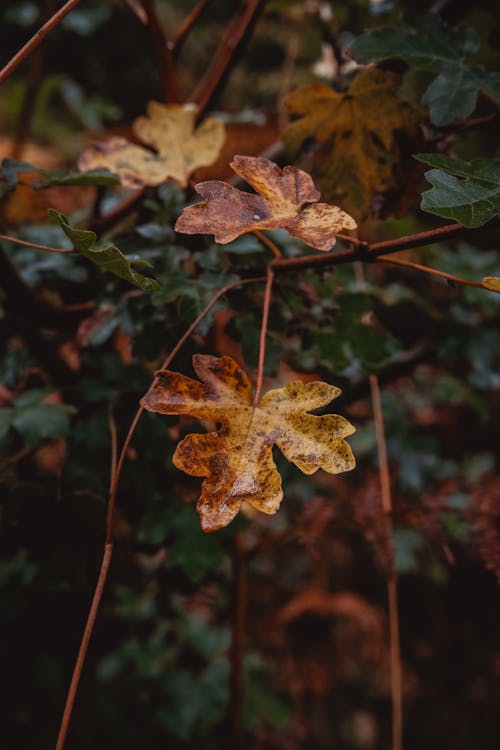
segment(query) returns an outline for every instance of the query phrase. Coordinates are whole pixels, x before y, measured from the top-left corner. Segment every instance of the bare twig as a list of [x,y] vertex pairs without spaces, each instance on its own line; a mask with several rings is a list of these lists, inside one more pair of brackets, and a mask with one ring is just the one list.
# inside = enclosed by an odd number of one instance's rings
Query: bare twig
[[212,0],[201,0],[186,17],[181,26],[174,41],[169,43],[171,50],[173,59],[175,59],[179,53],[185,41],[191,30],[201,15],[208,6]]
[[277,258],[282,258],[282,254],[278,247],[262,232],[259,230],[254,230],[252,233],[258,238],[260,242],[266,246],[275,256]]
[[233,602],[232,639],[230,655],[230,724],[231,750],[243,750],[243,726],[242,717],[244,686],[243,663],[245,644],[246,609],[247,601],[247,586],[246,553],[243,532],[239,531],[235,534],[232,560],[233,578]]
[[263,4],[263,0],[241,0],[235,13],[226,28],[212,62],[207,71],[190,96],[188,100],[198,104],[198,121],[202,118],[229,72],[236,59],[237,54],[240,50],[257,15]]
[[[403,719],[402,704],[402,673],[399,628],[399,618],[397,592],[397,583],[392,559],[391,571],[387,582],[389,625],[390,659],[392,710],[392,724],[393,750],[402,750],[403,743],[402,738]],[[370,386],[376,434],[380,481],[381,485],[382,505],[387,540],[392,551],[392,500],[383,415],[378,379],[376,375],[370,375]]]
[[40,44],[50,31],[56,27],[63,19],[81,0],[69,0],[51,17],[11,59],[0,72],[0,84],[4,82],[8,77],[31,52]]
[[[106,537],[103,558],[93,599],[85,627],[77,658],[73,672],[59,731],[56,750],[63,750],[88,647],[95,622],[98,609],[108,572],[113,551],[113,523],[117,492],[120,477],[131,440],[144,409],[140,406],[136,412],[128,431],[117,462],[114,456],[114,450],[112,446],[112,466],[116,465],[116,469],[111,471],[109,496],[106,520]],[[222,296],[232,289],[252,283],[264,282],[264,277],[242,280],[227,285],[219,289],[171,351],[162,364],[160,369],[166,369],[199,324],[206,316]]]
[[164,92],[164,97],[166,102],[178,102],[177,86],[173,64],[172,51],[171,45],[168,44],[156,7],[155,0],[142,0],[150,29],[153,41],[158,68],[160,75]]
[[394,258],[386,258],[383,256],[379,256],[376,261],[420,271],[428,274],[440,277],[457,284],[481,288],[487,288],[481,282],[477,282],[465,279],[461,277],[426,266],[410,261],[404,259]]
[[72,712],[78,688],[80,678],[99,607],[111,560],[113,549],[113,543],[106,542],[104,549],[104,553],[97,583],[83,634],[71,680],[56,744],[56,750],[63,750],[67,736]]
[[263,306],[260,336],[259,355],[256,387],[254,399],[254,406],[258,403],[262,388],[266,346],[266,339],[269,313],[274,275],[272,268],[269,265],[267,273],[266,283]]

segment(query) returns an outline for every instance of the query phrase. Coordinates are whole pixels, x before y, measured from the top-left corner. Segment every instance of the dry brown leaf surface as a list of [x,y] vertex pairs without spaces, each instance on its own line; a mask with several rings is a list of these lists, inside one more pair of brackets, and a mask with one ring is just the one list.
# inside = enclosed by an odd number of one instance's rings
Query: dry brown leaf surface
[[300,239],[312,247],[326,251],[332,248],[336,240],[335,235],[341,231],[355,229],[357,225],[353,218],[336,206],[317,202],[321,196],[311,177],[305,172],[292,166],[287,166],[282,170],[270,160],[260,157],[236,155],[231,165],[232,169],[255,189],[257,194],[247,193],[221,181],[209,181],[200,183],[195,186],[196,191],[204,200],[196,205],[187,207],[176,223],[176,231],[188,234],[213,234],[217,242],[224,244],[231,242],[242,234],[257,230],[284,228],[291,235]]
[[253,406],[252,389],[249,379],[232,358],[195,355],[193,359],[194,368],[202,383],[178,373],[165,370],[159,371],[153,384],[141,402],[142,406],[151,411],[167,414],[188,414],[202,420],[212,420],[221,425],[217,431],[206,434],[190,434],[179,443],[173,457],[174,465],[191,475],[205,477],[198,505],[203,531],[214,531],[230,523],[239,510],[243,501],[266,513],[272,514],[277,511],[283,496],[280,475],[273,460],[272,447],[277,445],[286,458],[308,475],[321,468],[333,475],[354,468],[355,462],[351,449],[344,439],[355,431],[346,419],[338,415],[315,416],[307,413],[328,404],[341,393],[338,388],[320,381],[306,383],[294,381],[281,388],[268,391],[257,405]]
[[[370,66],[360,72],[354,79],[347,92],[340,93],[323,84],[307,85],[288,95],[284,102],[291,115],[298,118],[289,124],[283,137],[286,146],[294,158],[308,148],[302,162],[317,179],[322,191],[328,199],[339,198],[346,209],[363,218],[375,210],[376,197],[392,190],[405,191],[412,181],[409,176],[415,165],[409,158],[409,153],[414,153],[421,139],[420,125],[423,112],[415,105],[398,97],[401,77],[394,72]],[[405,169],[399,168],[404,161]]]
[[175,179],[181,186],[186,186],[190,175],[197,168],[210,165],[216,160],[223,145],[225,136],[224,124],[220,120],[213,118],[206,119],[195,129],[196,106],[190,104],[182,105],[162,104],[154,101],[149,103],[146,116],[138,117],[133,124],[133,131],[138,139],[155,150],[154,152],[118,136],[89,147],[81,155],[78,165],[81,172],[99,168],[105,168],[118,175],[124,187],[135,188],[158,185],[169,179]]

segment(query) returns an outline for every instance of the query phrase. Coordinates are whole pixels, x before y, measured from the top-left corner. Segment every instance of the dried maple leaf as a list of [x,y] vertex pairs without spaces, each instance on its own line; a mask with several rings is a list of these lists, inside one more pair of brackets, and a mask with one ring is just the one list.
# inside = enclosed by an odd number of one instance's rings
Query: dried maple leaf
[[[422,137],[419,125],[423,118],[419,107],[398,97],[397,93],[401,82],[399,74],[371,66],[361,71],[354,79],[346,93],[339,93],[322,84],[307,85],[288,95],[284,102],[290,113],[298,118],[289,124],[283,136],[285,144],[294,158],[308,146],[303,162],[315,177],[326,199],[340,198],[347,211],[357,210],[357,216],[364,217],[373,209],[374,196],[392,191],[404,192],[408,187],[412,188],[414,180],[409,175],[416,170],[409,156],[415,149]],[[405,148],[405,141],[410,148]]]
[[213,118],[206,119],[195,129],[196,108],[193,104],[179,105],[167,105],[152,101],[147,107],[147,116],[138,117],[133,124],[133,132],[143,143],[154,148],[156,153],[132,143],[121,137],[114,137],[105,142],[96,144],[86,149],[80,157],[78,164],[80,170],[85,171],[103,167],[118,175],[124,187],[138,188],[144,185],[157,186],[171,177],[185,187],[190,174],[199,167],[211,165],[217,158],[224,142],[225,134],[224,124],[220,120]]
[[322,382],[291,382],[284,387],[267,392],[257,405],[253,406],[251,385],[247,376],[232,358],[195,355],[193,359],[194,368],[202,383],[181,374],[165,370],[159,371],[153,384],[141,401],[142,406],[151,411],[167,414],[188,414],[200,419],[209,419],[221,424],[217,431],[206,434],[190,434],[179,443],[173,457],[174,465],[191,475],[206,477],[198,504],[203,531],[215,531],[231,522],[244,500],[263,512],[273,514],[278,510],[283,495],[280,475],[273,460],[272,447],[276,444],[285,456],[306,474],[312,474],[320,467],[333,474],[354,469],[355,461],[349,445],[342,439],[355,431],[352,425],[343,417],[336,415],[314,416],[307,412],[329,404],[340,393],[340,389]]
[[329,251],[336,242],[335,234],[344,229],[355,229],[357,225],[353,218],[336,206],[318,202],[320,194],[308,173],[289,165],[282,170],[271,161],[264,158],[236,155],[231,163],[231,168],[257,191],[257,195],[239,190],[224,182],[218,181],[201,182],[195,186],[196,192],[206,200],[184,209],[175,226],[176,231],[188,234],[214,233],[216,242],[227,244],[242,234],[256,230],[285,228],[289,234],[320,250]]

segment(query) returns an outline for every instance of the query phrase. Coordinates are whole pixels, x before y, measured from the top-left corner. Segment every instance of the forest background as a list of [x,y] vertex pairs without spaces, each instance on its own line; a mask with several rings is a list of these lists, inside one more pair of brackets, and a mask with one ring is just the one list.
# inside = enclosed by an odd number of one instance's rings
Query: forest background
[[[498,747],[500,523],[499,434],[500,355],[499,260],[500,169],[498,160],[500,28],[492,3],[456,1],[415,4],[400,2],[81,0],[19,64],[0,71],[0,504],[0,744],[6,748],[42,750],[64,742],[59,723],[105,548],[113,556],[71,718],[66,748],[215,748],[375,750],[379,748],[489,750]],[[125,451],[114,511],[109,514],[109,485],[116,476],[116,457],[155,371],[180,341],[171,369],[193,377],[192,355],[232,356],[266,390],[294,380],[328,382],[343,389],[328,411],[342,413],[357,429],[348,440],[358,463],[351,473],[305,475],[275,452],[286,495],[276,516],[243,511],[228,527],[204,534],[195,508],[201,480],[187,476],[171,464],[178,440],[201,426],[190,418],[143,414]],[[174,225],[186,206],[199,200],[193,186],[201,180],[235,180],[230,164],[236,154],[259,156],[309,172],[326,201],[339,205],[357,221],[358,231],[342,233],[332,251],[323,254],[280,228],[217,245],[211,236],[175,233]],[[105,169],[83,178],[76,165],[84,151],[115,136],[139,143],[132,124],[152,102],[196,102],[200,123],[206,115],[225,123],[225,140],[217,160],[180,179],[124,186]],[[53,1],[4,0],[0,12],[1,66],[61,7]],[[268,312],[265,353],[260,345],[264,310]],[[95,232],[94,238],[75,233],[75,227]]]

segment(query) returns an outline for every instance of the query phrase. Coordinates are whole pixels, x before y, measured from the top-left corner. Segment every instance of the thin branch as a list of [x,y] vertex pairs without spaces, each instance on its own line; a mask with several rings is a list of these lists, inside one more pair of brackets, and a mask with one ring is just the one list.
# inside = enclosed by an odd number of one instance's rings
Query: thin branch
[[269,313],[274,275],[272,268],[269,265],[267,273],[266,283],[263,306],[260,336],[259,354],[256,389],[254,399],[254,406],[258,403],[262,388],[266,346],[266,339]]
[[0,72],[0,84],[2,84],[8,77],[31,52],[40,44],[50,31],[56,27],[63,19],[81,0],[69,0],[44,24],[5,66]]
[[191,30],[201,15],[208,6],[212,0],[201,0],[186,17],[183,22],[174,41],[169,43],[173,60],[177,57],[185,41]]
[[259,241],[263,244],[274,254],[276,258],[281,258],[283,257],[281,252],[277,246],[265,234],[259,230],[254,230],[252,233],[257,237]]
[[58,248],[39,244],[28,241],[23,240],[13,237],[6,235],[0,234],[0,241],[4,241],[45,251],[47,252],[63,254],[70,254],[74,252],[72,249],[62,248]]
[[217,92],[231,69],[257,15],[263,4],[263,0],[241,0],[237,10],[225,29],[220,43],[209,68],[189,98],[189,100],[198,104],[197,119],[201,119],[212,102]]
[[[377,243],[368,243],[356,240],[357,246],[347,250],[329,253],[323,253],[306,256],[301,256],[272,261],[271,266],[275,273],[287,272],[310,268],[326,268],[353,262],[358,260],[362,262],[370,262],[384,255],[402,250],[424,246],[450,239],[461,237],[467,237],[483,228],[471,229],[459,224],[452,224],[432,230]],[[498,219],[489,223],[498,226]],[[345,237],[349,242],[353,243],[353,239]]]
[[242,720],[244,688],[243,662],[245,646],[245,632],[247,601],[247,586],[246,553],[243,532],[239,531],[235,534],[232,560],[233,580],[233,600],[232,639],[230,653],[230,704],[229,708],[230,724],[231,750],[243,750],[243,724]]
[[113,549],[113,543],[106,542],[104,549],[104,553],[98,579],[78,653],[68,692],[65,706],[60,726],[55,750],[63,750],[67,736],[69,725],[83,667],[103,592],[111,560]]
[[110,493],[116,472],[117,462],[117,432],[116,421],[113,412],[113,404],[111,403],[108,409],[108,424],[110,435],[111,452],[110,453],[110,486],[109,490]]
[[461,277],[426,266],[410,261],[404,259],[394,258],[385,258],[384,256],[380,256],[376,261],[417,270],[425,273],[443,278],[454,283],[464,285],[481,288],[487,288],[481,282],[477,282],[465,279]]
[[[128,431],[117,462],[114,456],[114,450],[112,446],[112,465],[117,467],[111,471],[109,496],[106,520],[106,537],[103,558],[90,611],[88,616],[68,692],[57,741],[56,750],[63,750],[88,647],[92,633],[109,568],[113,551],[113,535],[112,531],[117,491],[120,477],[131,440],[144,409],[139,406]],[[240,280],[220,288],[203,310],[193,322],[160,366],[162,370],[168,366],[199,324],[223,295],[232,289],[252,283],[264,282],[264,277]]]
[[[397,589],[397,581],[393,566],[387,583],[389,623],[390,661],[392,709],[392,726],[393,750],[402,750],[403,745],[402,732],[403,728],[402,683],[402,676]],[[388,544],[392,546],[393,531],[392,526],[392,500],[383,415],[379,385],[377,375],[370,375],[370,382],[371,396],[373,408],[376,436],[384,522]]]
[[155,0],[142,0],[152,37],[156,58],[164,93],[165,102],[178,102],[177,85],[173,66],[172,49],[168,43],[159,17],[156,8]]

